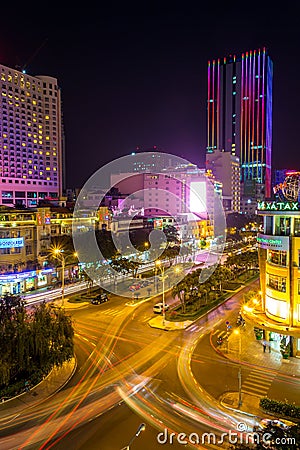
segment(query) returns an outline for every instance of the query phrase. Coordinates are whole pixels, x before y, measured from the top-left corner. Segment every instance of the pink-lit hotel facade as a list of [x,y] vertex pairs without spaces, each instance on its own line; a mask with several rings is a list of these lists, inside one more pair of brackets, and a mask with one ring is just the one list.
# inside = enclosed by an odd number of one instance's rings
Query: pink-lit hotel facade
[[[175,169],[170,169],[155,173],[148,172],[142,173],[115,174],[111,176],[111,185],[117,187],[121,193],[127,196],[120,208],[131,208],[146,217],[154,219],[154,226],[160,227],[167,224],[171,224],[177,227],[183,240],[188,238],[196,244],[196,240],[207,237],[212,239],[214,235],[214,202],[216,197],[221,204],[222,185],[213,178],[208,176],[205,169],[199,169],[193,164]],[[126,175],[122,182],[118,180]]]

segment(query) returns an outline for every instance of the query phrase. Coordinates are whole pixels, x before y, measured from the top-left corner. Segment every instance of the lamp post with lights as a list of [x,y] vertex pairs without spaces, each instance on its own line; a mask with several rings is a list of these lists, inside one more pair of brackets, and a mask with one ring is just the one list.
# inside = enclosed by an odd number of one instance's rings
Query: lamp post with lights
[[160,270],[162,277],[162,294],[163,312],[163,327],[165,324],[165,280],[167,277],[167,275],[165,275],[165,268],[161,261],[162,260],[157,260],[155,264],[156,269]]
[[141,432],[145,430],[146,426],[145,423],[141,423],[138,428],[135,434],[130,441],[127,446],[124,447],[120,450],[130,450],[130,446],[135,439],[139,436]]
[[238,350],[239,360],[238,380],[238,407],[241,407],[242,403],[242,391],[241,393],[242,387],[242,383],[241,364],[241,349],[242,351],[241,344],[241,335],[240,330],[236,328],[234,331],[234,334],[238,336],[239,344]]
[[52,250],[52,255],[60,261],[61,261],[62,267],[62,307],[64,307],[64,300],[65,280],[65,266],[69,258],[70,259],[78,256],[77,252],[68,255],[64,255],[64,250],[62,249],[56,248]]

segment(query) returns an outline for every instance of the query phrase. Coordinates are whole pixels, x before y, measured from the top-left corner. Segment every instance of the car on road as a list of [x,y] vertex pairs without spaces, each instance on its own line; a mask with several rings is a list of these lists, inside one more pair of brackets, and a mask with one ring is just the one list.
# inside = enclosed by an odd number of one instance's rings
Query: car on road
[[[163,312],[163,303],[161,302],[158,303],[153,306],[153,311],[154,313],[158,313],[159,314]],[[169,308],[169,305],[165,303],[165,310],[166,312]]]
[[293,422],[285,419],[274,419],[264,418],[259,421],[257,429],[260,430],[266,429],[268,427],[275,428],[273,429],[279,428],[283,430],[287,430],[296,425],[297,424]]
[[133,292],[140,289],[141,288],[141,284],[133,284],[135,285],[131,285],[129,288],[129,290]]
[[108,301],[109,300],[107,294],[105,293],[98,295],[91,300],[91,304],[96,304],[96,305],[104,303]]

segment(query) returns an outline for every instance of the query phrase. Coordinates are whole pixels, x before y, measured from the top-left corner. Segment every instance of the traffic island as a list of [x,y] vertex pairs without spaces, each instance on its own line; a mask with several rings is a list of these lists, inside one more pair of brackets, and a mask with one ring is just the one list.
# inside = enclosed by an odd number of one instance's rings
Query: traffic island
[[260,407],[260,398],[253,395],[246,393],[242,393],[241,399],[242,403],[239,407],[239,392],[227,392],[223,393],[219,399],[220,404],[224,407],[231,410],[241,412],[252,415],[257,416],[261,416],[265,414]]
[[187,328],[192,324],[195,322],[190,320],[183,321],[173,322],[165,320],[164,324],[163,322],[163,318],[162,316],[158,316],[153,318],[148,321],[149,326],[153,328],[157,328],[162,329],[167,331],[171,331],[182,330]]

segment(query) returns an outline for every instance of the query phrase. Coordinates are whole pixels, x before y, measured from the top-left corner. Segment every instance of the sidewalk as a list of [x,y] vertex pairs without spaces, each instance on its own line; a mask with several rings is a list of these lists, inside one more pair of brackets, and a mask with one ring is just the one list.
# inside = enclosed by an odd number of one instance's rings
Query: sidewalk
[[60,367],[55,368],[37,385],[33,387],[29,392],[25,392],[17,396],[0,403],[0,410],[3,415],[4,410],[11,414],[23,410],[27,407],[31,407],[51,396],[60,390],[68,382],[75,372],[77,365],[76,359],[72,358],[70,361],[66,362]]
[[[300,380],[300,359],[292,356],[288,359],[283,359],[280,350],[280,343],[275,341],[267,342],[267,349],[264,351],[262,340],[256,340],[252,324],[247,323],[244,327],[238,327],[239,333],[232,332],[224,343],[220,347],[216,347],[211,343],[217,353],[230,360],[237,363],[241,362],[241,365],[249,365],[255,369],[256,365],[258,370],[263,369],[265,371],[269,369],[270,373],[275,371],[279,374],[283,374]],[[236,392],[225,392],[219,399],[220,403],[226,408],[244,412],[258,416],[269,417],[273,417],[261,409],[259,405],[260,399],[264,397],[263,395],[256,395],[242,391],[241,396]],[[239,402],[241,399],[241,405]]]
[[247,324],[243,327],[238,327],[239,335],[232,332],[220,347],[214,347],[216,351],[232,361],[239,362],[239,359],[242,363],[260,366],[266,369],[275,370],[278,372],[300,379],[300,358],[292,357],[288,359],[283,359],[280,350],[280,343],[275,341],[267,342],[270,346],[270,353],[268,344],[265,353],[262,344],[262,340],[256,340],[252,324],[245,323]]

